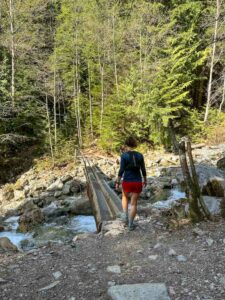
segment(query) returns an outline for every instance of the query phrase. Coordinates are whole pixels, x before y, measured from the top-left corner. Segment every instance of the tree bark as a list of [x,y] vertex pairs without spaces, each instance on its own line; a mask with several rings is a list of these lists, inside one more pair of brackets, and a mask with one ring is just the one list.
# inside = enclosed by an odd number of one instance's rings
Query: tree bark
[[54,167],[54,156],[53,147],[51,133],[51,123],[49,114],[48,105],[48,96],[46,91],[46,112],[48,127],[49,143],[52,160],[53,164]]
[[93,139],[93,120],[92,115],[93,117],[92,108],[92,103],[91,88],[91,76],[90,65],[88,61],[88,82],[89,98],[89,106],[90,122],[90,131],[92,139]]
[[55,153],[57,150],[57,116],[56,107],[57,103],[56,94],[56,52],[54,52],[54,63],[53,80],[53,105],[54,121],[54,147]]
[[118,81],[117,63],[116,57],[115,42],[115,14],[113,10],[113,16],[112,20],[113,26],[113,52],[114,68],[115,84],[116,86],[117,98],[119,98],[119,94]]
[[211,99],[212,81],[214,66],[214,64],[216,48],[216,42],[218,30],[218,21],[220,14],[220,0],[216,0],[216,8],[217,6],[216,13],[216,17],[214,31],[214,38],[212,48],[212,52],[210,68],[210,72],[208,85],[207,94],[207,98],[206,109],[204,118],[204,122],[207,122],[208,118],[209,111],[211,104]]
[[[199,184],[197,174],[195,169],[194,162],[191,150],[191,145],[190,141],[185,142],[184,140],[178,143],[175,134],[172,120],[170,118],[169,123],[169,128],[172,141],[174,145],[174,149],[179,151],[179,155],[181,167],[186,187],[186,193],[189,200],[190,209],[189,207],[190,218],[195,222],[202,220],[205,216],[207,219],[211,219],[211,216],[208,210],[203,201]],[[188,166],[188,159],[189,157],[189,161],[191,173]]]
[[10,24],[11,42],[11,98],[12,104],[14,107],[15,103],[15,47],[14,36],[15,32],[14,27],[14,0],[9,0],[9,6]]
[[224,105],[225,99],[225,74],[224,77],[224,83],[223,88],[222,99],[219,109],[219,113],[221,113],[223,105]]
[[78,65],[79,63],[78,53],[77,42],[77,32],[76,34],[76,89],[77,107],[77,115],[78,133],[78,137],[79,147],[82,147],[82,139],[81,122],[80,103],[80,92],[79,75]]
[[196,171],[192,154],[192,150],[190,141],[188,139],[187,144],[187,152],[191,169],[193,185],[193,191],[194,189],[195,196],[199,201],[199,205],[203,212],[203,214],[208,218],[206,219],[211,219],[211,215],[207,207],[204,202],[203,198],[202,197],[201,190],[199,184],[198,177]]

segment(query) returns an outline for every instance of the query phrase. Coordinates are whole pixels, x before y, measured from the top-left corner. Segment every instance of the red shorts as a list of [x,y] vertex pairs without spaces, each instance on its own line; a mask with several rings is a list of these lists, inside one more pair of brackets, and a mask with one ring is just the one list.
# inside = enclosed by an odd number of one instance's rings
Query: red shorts
[[137,194],[141,193],[143,184],[141,183],[143,182],[122,182],[122,187],[124,192],[127,193],[139,193]]

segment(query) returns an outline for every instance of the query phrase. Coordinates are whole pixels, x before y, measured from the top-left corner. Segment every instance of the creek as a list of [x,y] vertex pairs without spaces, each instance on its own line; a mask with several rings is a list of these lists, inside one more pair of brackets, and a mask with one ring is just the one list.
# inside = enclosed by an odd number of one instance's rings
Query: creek
[[[5,229],[3,232],[0,232],[0,237],[8,237],[12,243],[20,249],[26,251],[39,247],[48,243],[63,243],[70,242],[74,236],[81,233],[92,232],[96,232],[96,225],[94,217],[92,216],[76,215],[78,216],[62,216],[53,218],[52,220],[36,226],[34,228],[31,232],[27,233],[22,233],[18,231],[18,226],[19,216],[14,216],[9,218],[4,221],[3,225]],[[172,189],[166,189],[162,190],[160,194],[150,200],[152,206],[159,209],[169,208],[176,202],[180,199],[185,198],[185,193],[178,188],[174,188]]]
[[52,221],[35,227],[33,231],[28,233],[21,233],[17,231],[18,227],[18,223],[19,217],[11,217],[5,220],[4,225],[6,231],[0,232],[0,237],[8,237],[12,243],[18,247],[19,249],[28,250],[44,245],[50,242],[55,243],[64,243],[71,240],[76,235],[81,233],[90,232],[96,232],[96,227],[95,220],[93,216],[83,216],[79,216],[67,217],[59,217]]

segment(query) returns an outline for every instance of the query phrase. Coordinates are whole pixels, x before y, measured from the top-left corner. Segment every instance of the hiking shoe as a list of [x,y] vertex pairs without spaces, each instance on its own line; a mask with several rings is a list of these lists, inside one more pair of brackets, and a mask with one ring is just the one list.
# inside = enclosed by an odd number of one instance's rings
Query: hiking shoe
[[136,226],[133,222],[131,225],[130,223],[128,227],[129,231],[133,231],[136,227]]
[[128,225],[128,215],[126,213],[122,213],[120,217],[121,220],[124,224]]

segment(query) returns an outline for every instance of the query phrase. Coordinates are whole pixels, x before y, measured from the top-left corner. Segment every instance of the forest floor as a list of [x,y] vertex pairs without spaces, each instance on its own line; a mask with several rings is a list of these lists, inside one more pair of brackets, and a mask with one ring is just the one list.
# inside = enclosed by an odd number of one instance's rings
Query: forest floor
[[171,300],[220,300],[225,299],[225,221],[220,219],[215,222],[203,222],[196,225],[188,224],[179,228],[169,229],[166,225],[166,220],[161,217],[152,215],[152,216],[140,216],[137,228],[131,232],[124,228],[121,234],[114,236],[102,233],[81,235],[74,243],[59,245],[49,245],[28,253],[0,254],[0,296],[1,300],[19,299],[28,300],[44,299],[53,300],[78,300],[108,300],[107,291],[110,286],[120,284],[145,283],[166,283]]

